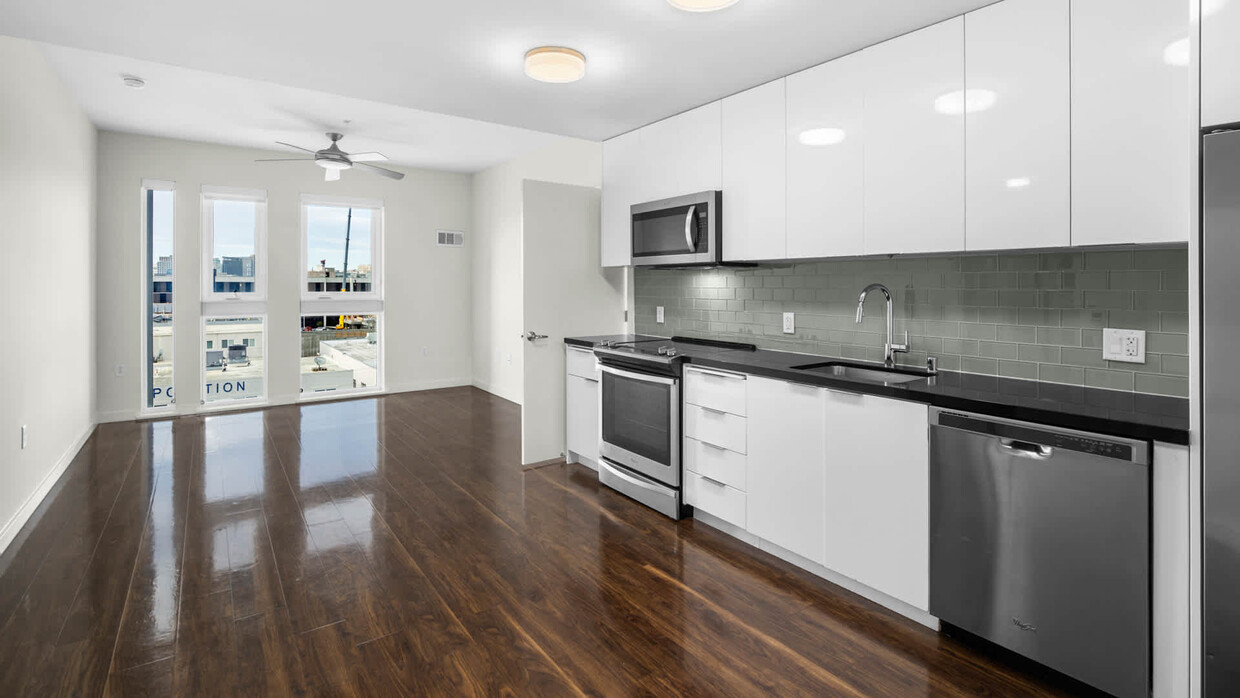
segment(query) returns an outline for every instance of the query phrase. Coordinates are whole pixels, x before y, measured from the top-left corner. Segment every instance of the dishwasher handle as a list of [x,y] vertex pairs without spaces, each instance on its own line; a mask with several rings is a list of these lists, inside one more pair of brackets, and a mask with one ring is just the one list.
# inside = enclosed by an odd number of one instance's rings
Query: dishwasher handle
[[1052,447],[1021,440],[1004,438],[999,440],[999,444],[1000,448],[1016,456],[1044,460],[1049,458],[1053,455],[1054,451]]

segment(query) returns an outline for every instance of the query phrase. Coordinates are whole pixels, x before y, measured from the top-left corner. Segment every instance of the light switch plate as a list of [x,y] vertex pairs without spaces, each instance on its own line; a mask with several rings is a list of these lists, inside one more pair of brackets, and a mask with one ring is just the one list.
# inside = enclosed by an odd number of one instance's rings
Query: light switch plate
[[795,333],[795,326],[794,313],[790,312],[785,312],[783,315],[783,332],[790,334]]
[[660,324],[664,323],[664,306],[656,306],[656,323]]
[[1146,363],[1146,332],[1142,330],[1116,329],[1105,328],[1103,332],[1103,358],[1110,361],[1133,363]]

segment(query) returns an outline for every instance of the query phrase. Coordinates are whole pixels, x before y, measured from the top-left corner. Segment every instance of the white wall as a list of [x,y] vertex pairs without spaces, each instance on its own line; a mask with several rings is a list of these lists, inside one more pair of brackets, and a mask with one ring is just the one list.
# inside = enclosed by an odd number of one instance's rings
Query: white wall
[[[399,182],[355,171],[344,172],[339,182],[324,182],[322,170],[309,163],[254,163],[255,158],[274,157],[271,152],[109,132],[99,134],[98,203],[99,254],[98,259],[98,410],[101,421],[132,419],[144,404],[141,388],[142,279],[140,186],[143,178],[173,181],[176,185],[175,212],[174,380],[179,414],[198,411],[201,393],[199,331],[201,272],[200,193],[203,185],[266,189],[268,197],[268,273],[267,386],[269,403],[286,403],[298,400],[300,343],[300,194],[307,193],[383,200],[385,205],[384,248],[386,390],[392,392],[471,383],[470,266],[467,250],[436,246],[435,229],[468,230],[470,189],[469,175],[400,168],[407,176]],[[125,364],[124,376],[114,375],[117,364]]]
[[[95,306],[95,179],[96,131],[36,47],[26,41],[0,36],[0,210],[0,248],[3,252],[0,291],[8,306],[7,323],[10,331],[2,349],[5,384],[0,391],[0,550],[6,547],[93,429]],[[28,425],[28,448],[20,449],[20,425]]]
[[600,143],[567,138],[555,144],[473,175],[473,236],[465,243],[471,248],[473,268],[473,385],[520,404],[523,398],[522,334],[527,328],[523,328],[522,279],[522,182],[527,179],[601,188],[602,148]]

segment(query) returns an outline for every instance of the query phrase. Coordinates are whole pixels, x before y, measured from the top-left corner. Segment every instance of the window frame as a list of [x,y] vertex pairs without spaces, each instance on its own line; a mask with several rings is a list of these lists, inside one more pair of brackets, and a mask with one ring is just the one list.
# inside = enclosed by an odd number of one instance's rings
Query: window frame
[[[270,399],[268,352],[268,337],[270,330],[269,320],[266,313],[217,313],[208,315],[204,313],[198,317],[199,331],[198,351],[200,404],[201,411],[208,411],[267,406]],[[208,320],[246,319],[244,318],[261,318],[263,329],[261,338],[263,355],[262,376],[264,388],[262,396],[229,398],[207,401],[205,391],[207,372],[205,357],[206,328]]]
[[[337,311],[329,311],[325,313],[316,311],[308,312],[304,311],[299,314],[299,320],[308,315],[319,315],[323,314],[338,315],[374,315],[376,319],[376,343],[378,354],[377,369],[377,382],[373,386],[357,388],[349,388],[326,391],[306,393],[301,383],[302,375],[299,356],[297,376],[298,374],[299,401],[305,401],[328,400],[374,393],[383,393],[386,389],[386,375],[384,333],[384,314],[380,311],[351,312]],[[304,332],[304,323],[299,333]]]
[[141,400],[138,415],[143,416],[168,414],[176,411],[175,392],[167,405],[151,406],[153,384],[152,339],[154,326],[152,314],[153,307],[152,294],[151,250],[147,200],[149,191],[167,191],[172,193],[173,293],[173,313],[172,317],[173,339],[170,361],[173,367],[173,385],[174,389],[177,372],[175,345],[177,333],[176,329],[178,314],[175,309],[177,296],[176,285],[177,236],[176,213],[176,182],[142,178],[139,190],[140,230],[139,257],[143,275],[139,296],[139,311],[144,329],[139,342],[139,361],[135,364],[140,368]]
[[[308,194],[302,194],[300,198],[300,252],[301,264],[299,274],[300,298],[302,302],[302,314],[338,314],[346,309],[355,314],[373,314],[382,311],[384,295],[384,238],[385,210],[383,200]],[[373,211],[371,222],[371,290],[366,292],[312,292],[308,290],[307,273],[309,269],[308,206],[323,206],[351,208],[365,208]]]
[[[267,298],[267,190],[203,185],[200,197],[202,233],[202,256],[201,263],[202,281],[201,288],[204,318],[207,314],[207,304],[225,304],[264,303]],[[253,202],[256,206],[255,216],[254,267],[254,292],[215,292],[213,284],[214,233],[214,209],[213,202],[218,200]],[[222,315],[216,308],[209,313],[213,316]],[[259,313],[244,313],[240,316],[253,316]]]

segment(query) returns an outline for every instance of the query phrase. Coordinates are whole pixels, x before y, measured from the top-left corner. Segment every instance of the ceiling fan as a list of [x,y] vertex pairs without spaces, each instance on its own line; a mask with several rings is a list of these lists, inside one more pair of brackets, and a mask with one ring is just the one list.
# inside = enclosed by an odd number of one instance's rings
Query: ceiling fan
[[314,157],[260,159],[255,162],[296,161],[313,161],[325,170],[325,181],[338,181],[342,170],[358,167],[366,171],[396,180],[403,179],[404,174],[368,163],[387,160],[386,156],[376,152],[348,154],[340,149],[336,143],[344,137],[341,133],[329,132],[325,134],[332,141],[329,147],[316,151],[287,143],[277,141],[278,144],[306,152],[311,153]]

